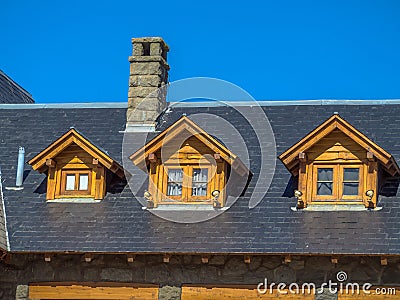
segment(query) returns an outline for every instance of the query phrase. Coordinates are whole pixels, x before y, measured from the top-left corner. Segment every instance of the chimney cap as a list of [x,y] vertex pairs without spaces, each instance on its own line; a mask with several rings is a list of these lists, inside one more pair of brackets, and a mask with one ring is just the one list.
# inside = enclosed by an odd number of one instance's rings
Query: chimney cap
[[137,43],[158,43],[162,44],[163,48],[164,48],[168,51],[169,51],[169,47],[163,39],[164,38],[158,37],[142,37],[138,38],[132,38],[132,44]]

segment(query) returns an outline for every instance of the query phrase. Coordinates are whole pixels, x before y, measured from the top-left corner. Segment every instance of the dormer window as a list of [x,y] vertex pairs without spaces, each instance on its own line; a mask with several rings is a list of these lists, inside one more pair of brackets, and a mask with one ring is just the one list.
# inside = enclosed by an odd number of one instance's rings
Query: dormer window
[[177,169],[176,167],[170,167],[166,164],[165,168],[166,170],[165,174],[167,183],[165,189],[165,201],[174,200],[185,202],[190,202],[203,201],[210,202],[211,198],[210,183],[209,185],[210,179],[208,175],[211,167],[200,167],[197,165],[187,165]]
[[171,204],[206,204],[224,207],[226,196],[225,186],[230,172],[239,170],[247,175],[248,171],[239,158],[218,141],[205,132],[188,118],[184,116],[154,139],[129,157],[133,163],[149,174],[148,197],[155,206]]
[[341,164],[318,164],[314,166],[314,172],[313,177],[316,178],[313,196],[314,201],[335,200],[353,200],[357,201],[362,199],[362,187],[360,183],[362,180],[362,165],[357,165]]
[[334,115],[289,149],[279,156],[281,160],[293,175],[298,177],[298,208],[303,208],[311,204],[362,204],[370,208],[376,207],[377,202],[379,169],[393,176],[400,173],[399,168],[392,156],[369,139],[338,115]]
[[70,170],[62,170],[61,177],[61,194],[66,196],[71,195],[90,195],[91,191],[89,190],[92,185],[91,178],[91,170]]
[[115,174],[122,179],[124,176],[124,172],[121,166],[104,152],[92,144],[82,135],[74,129],[71,129],[57,140],[29,161],[33,169],[43,173],[47,173],[47,191],[46,200],[67,199],[77,199],[81,198],[97,200],[103,199],[105,195],[107,182],[106,177],[108,173]]

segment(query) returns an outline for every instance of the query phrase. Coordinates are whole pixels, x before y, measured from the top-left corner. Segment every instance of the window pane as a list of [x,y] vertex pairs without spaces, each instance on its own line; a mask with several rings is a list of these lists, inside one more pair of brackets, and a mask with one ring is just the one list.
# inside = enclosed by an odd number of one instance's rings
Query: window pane
[[208,169],[193,169],[193,182],[207,182],[208,180]]
[[329,182],[326,182],[322,183],[318,183],[317,190],[317,195],[332,195],[332,188],[333,184],[332,182],[328,183]]
[[332,181],[333,179],[333,168],[318,168],[318,181]]
[[79,177],[79,190],[88,190],[88,183],[89,175],[87,174],[80,174]]
[[359,185],[358,183],[344,183],[343,188],[343,195],[352,196],[356,196],[358,195],[358,191]]
[[207,194],[207,183],[202,184],[200,183],[193,183],[192,191],[192,195],[195,196],[206,196]]
[[181,169],[169,169],[168,174],[167,195],[172,196],[177,196],[182,195],[182,187],[183,173]]
[[192,196],[206,196],[207,194],[208,174],[208,169],[193,169],[192,188]]
[[327,196],[332,195],[333,191],[333,168],[318,168],[317,171],[318,180],[317,187],[317,195]]
[[66,185],[65,190],[70,191],[70,190],[74,190],[75,188],[75,174],[67,174],[66,177]]
[[344,168],[344,181],[353,181],[358,182],[359,180],[359,168]]

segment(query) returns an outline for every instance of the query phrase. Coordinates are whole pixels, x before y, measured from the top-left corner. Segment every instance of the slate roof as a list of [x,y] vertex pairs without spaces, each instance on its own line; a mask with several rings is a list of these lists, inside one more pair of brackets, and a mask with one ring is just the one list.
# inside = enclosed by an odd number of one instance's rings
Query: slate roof
[[[260,170],[260,149],[257,139],[248,122],[235,109],[226,106],[214,107],[177,107],[160,117],[160,129],[165,128],[184,114],[211,113],[226,119],[243,135],[250,152],[250,167],[253,177],[244,194],[229,210],[211,220],[193,224],[180,224],[164,220],[143,209],[126,185],[122,191],[107,194],[106,198],[98,204],[46,203],[43,185],[46,176],[32,170],[29,165],[25,165],[24,191],[4,191],[4,200],[10,246],[12,252],[47,252],[70,251],[81,252],[192,253],[262,253],[321,254],[400,254],[400,195],[397,179],[387,183],[379,196],[379,205],[384,208],[379,211],[334,211],[324,212],[291,210],[297,201],[293,197],[293,178],[278,159],[271,187],[261,203],[253,209],[248,209],[248,203]],[[0,161],[3,174],[3,187],[14,185],[18,146],[25,146],[27,161],[66,131],[73,126],[98,146],[108,151],[113,158],[122,161],[121,148],[125,123],[125,108],[65,108],[61,107],[43,108],[37,105],[37,109],[0,109]],[[287,105],[263,107],[271,123],[275,136],[278,155],[288,148],[336,112],[400,161],[400,104],[372,104],[368,105]]]
[[21,103],[34,103],[31,93],[30,95],[28,92],[15,82],[2,71],[0,69],[0,103],[8,103],[12,104]]

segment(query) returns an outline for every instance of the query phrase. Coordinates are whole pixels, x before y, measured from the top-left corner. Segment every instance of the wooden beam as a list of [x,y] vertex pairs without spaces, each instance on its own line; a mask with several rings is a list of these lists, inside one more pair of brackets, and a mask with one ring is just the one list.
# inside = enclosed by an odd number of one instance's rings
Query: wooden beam
[[338,262],[338,257],[334,256],[332,257],[331,258],[331,263],[333,264],[337,264]]
[[375,159],[374,155],[371,151],[367,151],[367,157],[368,161],[375,161]]
[[45,254],[44,257],[45,262],[51,262],[52,256],[51,254]]
[[152,163],[158,162],[157,161],[157,157],[155,153],[150,153],[148,156],[148,160]]
[[170,256],[171,258],[170,254],[164,254],[163,261],[165,263],[169,263],[170,261]]
[[300,152],[298,156],[300,162],[304,162],[304,164],[307,160],[307,156],[305,152]]
[[285,264],[289,264],[292,260],[290,255],[286,255],[284,258],[284,262]]
[[127,257],[127,262],[129,263],[133,263],[135,259],[135,255],[131,254],[128,254]]
[[222,161],[221,157],[219,153],[214,153],[214,158],[216,162],[221,162]]
[[384,266],[388,265],[388,261],[386,257],[381,257],[380,263],[382,263],[380,264]]
[[86,263],[87,261],[88,263],[91,262],[93,257],[92,258],[92,254],[88,253],[85,253],[84,258]]
[[244,263],[249,264],[251,263],[251,256],[249,255],[245,255],[244,258]]
[[202,263],[207,264],[208,264],[209,260],[209,256],[207,255],[202,255],[201,258]]
[[50,167],[48,168],[52,168],[56,167],[56,163],[53,159],[49,158],[47,159],[46,160],[46,166]]

